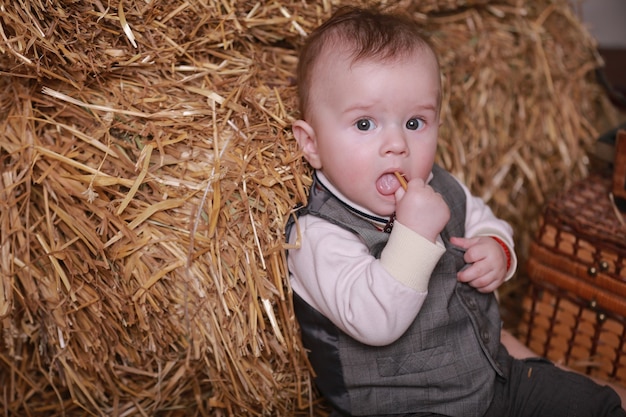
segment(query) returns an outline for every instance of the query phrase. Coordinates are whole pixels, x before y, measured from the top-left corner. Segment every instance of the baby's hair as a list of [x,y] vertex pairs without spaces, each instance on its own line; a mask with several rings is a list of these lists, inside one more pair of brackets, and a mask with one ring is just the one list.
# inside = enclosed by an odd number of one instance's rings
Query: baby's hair
[[372,9],[363,9],[347,6],[340,8],[325,22],[310,34],[301,50],[297,70],[297,79],[299,98],[299,110],[303,119],[308,105],[310,85],[316,61],[326,48],[342,48],[350,53],[353,63],[364,59],[381,61],[406,57],[420,50],[430,51],[437,62],[437,57],[433,49],[415,21],[411,20],[407,16],[381,13]]

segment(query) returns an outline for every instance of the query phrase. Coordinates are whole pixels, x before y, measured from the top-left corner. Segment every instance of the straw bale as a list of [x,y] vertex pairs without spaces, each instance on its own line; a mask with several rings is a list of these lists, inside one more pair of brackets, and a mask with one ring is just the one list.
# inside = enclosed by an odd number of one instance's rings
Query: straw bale
[[122,0],[118,3],[56,0],[0,2],[0,131],[0,274],[0,365],[1,407],[6,415],[313,415],[318,401],[294,320],[285,265],[283,227],[294,205],[305,201],[311,173],[300,157],[288,127],[297,115],[293,74],[297,49],[304,37],[340,4],[371,4],[412,14],[432,37],[445,73],[440,160],[515,227],[522,253],[542,202],[548,195],[586,173],[585,149],[612,111],[591,74],[600,63],[593,40],[570,11],[567,1],[487,1],[307,2],[203,1],[141,2]]

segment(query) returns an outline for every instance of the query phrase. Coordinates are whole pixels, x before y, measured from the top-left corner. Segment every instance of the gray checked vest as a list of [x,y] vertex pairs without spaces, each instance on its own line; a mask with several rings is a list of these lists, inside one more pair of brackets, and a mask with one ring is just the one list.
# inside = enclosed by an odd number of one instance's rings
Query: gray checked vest
[[[332,322],[294,294],[295,313],[300,325],[303,343],[309,352],[309,359],[316,373],[316,384],[326,399],[343,415],[356,416],[383,416],[393,414],[416,416],[427,415],[431,413],[448,416],[478,417],[483,415],[492,400],[495,377],[504,377],[510,358],[500,343],[501,319],[494,294],[481,294],[466,284],[457,282],[456,274],[464,265],[461,252],[451,247],[448,240],[452,236],[463,236],[466,206],[465,194],[454,178],[442,168],[434,166],[431,186],[444,197],[451,211],[451,219],[441,234],[447,249],[432,273],[428,289],[428,295],[421,310],[408,330],[395,343],[380,347],[365,345],[355,340],[336,327]],[[318,182],[313,182],[307,206],[300,209],[298,215],[308,214],[320,217],[360,235],[374,257],[379,257],[389,235],[376,229],[371,223],[354,214]]]

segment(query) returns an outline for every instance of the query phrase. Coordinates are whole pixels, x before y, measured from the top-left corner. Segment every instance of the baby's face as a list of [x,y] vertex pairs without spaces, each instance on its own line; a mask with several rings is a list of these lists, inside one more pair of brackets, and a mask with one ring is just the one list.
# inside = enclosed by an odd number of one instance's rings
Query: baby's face
[[[323,54],[316,65],[311,85],[308,118],[305,123],[309,127],[310,149],[304,148],[304,154],[314,168],[320,169],[338,190],[355,203],[381,216],[387,216],[395,211],[394,193],[400,185],[393,173],[398,170],[408,180],[418,177],[426,181],[434,163],[439,125],[439,74],[435,59],[430,51],[421,51],[404,58],[387,62],[364,60],[353,63],[335,50]],[[301,133],[295,128],[296,138]]]

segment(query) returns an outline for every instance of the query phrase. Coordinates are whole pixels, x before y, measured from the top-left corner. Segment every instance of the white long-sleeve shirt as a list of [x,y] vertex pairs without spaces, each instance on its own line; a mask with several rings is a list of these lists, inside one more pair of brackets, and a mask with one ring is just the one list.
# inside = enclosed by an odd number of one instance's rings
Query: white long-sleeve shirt
[[[354,339],[370,345],[386,345],[400,337],[415,319],[428,293],[428,282],[435,267],[445,250],[442,242],[433,243],[396,221],[380,259],[373,257],[366,246],[356,234],[313,215],[305,215],[300,217],[289,238],[289,242],[297,245],[298,249],[289,249],[288,264],[292,289],[308,303]],[[505,222],[495,217],[489,208],[480,198],[472,196],[467,187],[461,184],[466,196],[467,206],[465,228],[465,237],[496,236],[506,243],[511,253],[511,263],[506,279],[513,275],[517,266],[511,227]],[[321,172],[317,172],[318,179],[336,196],[345,203],[364,213],[372,214],[351,202],[330,184]]]

